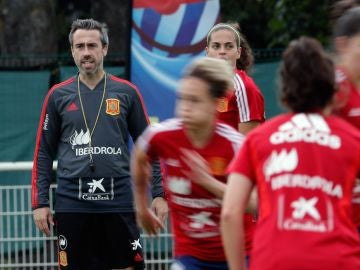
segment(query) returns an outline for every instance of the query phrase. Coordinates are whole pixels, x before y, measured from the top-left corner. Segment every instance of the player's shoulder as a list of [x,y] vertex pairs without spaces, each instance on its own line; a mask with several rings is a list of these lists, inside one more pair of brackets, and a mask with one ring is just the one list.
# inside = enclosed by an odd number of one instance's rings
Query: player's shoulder
[[111,74],[108,74],[109,78],[108,82],[109,84],[109,88],[113,91],[125,91],[131,94],[135,94],[140,95],[140,93],[136,85],[129,81],[125,79],[120,78]]
[[108,78],[110,82],[118,85],[125,85],[136,88],[136,86],[134,84],[127,80],[116,76],[111,74],[108,74]]
[[241,87],[239,87],[241,90],[242,86],[247,93],[252,92],[255,94],[257,94],[262,95],[262,94],[259,88],[251,76],[250,76],[243,70],[236,70],[238,69],[235,70],[234,81],[235,85],[239,85]]
[[182,127],[182,121],[178,118],[171,118],[169,119],[168,119],[158,123],[153,123],[150,127],[151,130],[155,132],[164,132],[169,131],[180,130]]
[[242,142],[244,139],[246,137],[231,126],[223,122],[219,121],[216,124],[215,132],[219,135],[231,141],[238,141]]
[[76,87],[76,77],[74,76],[67,79],[65,80],[52,86],[48,92],[47,96],[62,96],[67,94],[71,94],[75,92],[77,88]]
[[332,131],[340,134],[345,137],[349,137],[349,138],[358,142],[360,142],[360,130],[356,127],[347,121],[336,115],[332,115],[328,117],[328,122],[330,127]]
[[59,83],[55,84],[52,88],[56,89],[70,85],[76,81],[76,76],[73,76]]
[[283,125],[284,125],[290,121],[293,114],[289,113],[284,113],[273,117],[267,120],[263,123],[248,133],[247,137],[258,136],[268,136],[272,133],[276,131],[281,130]]
[[146,128],[146,129],[142,135],[142,139],[149,141],[155,138],[159,138],[163,139],[165,138],[169,138],[169,134],[171,134],[171,132],[177,132],[182,129],[182,123],[180,119],[176,118],[170,118],[172,119],[165,120],[161,122],[157,123],[153,123]]
[[250,83],[248,82],[255,84],[252,78],[251,79],[251,75],[250,77],[247,72],[243,70],[240,70],[236,69],[235,72],[235,78],[236,78],[240,79],[239,78],[245,82],[243,83]]
[[354,137],[360,140],[360,130],[355,127],[343,119],[336,115],[325,116],[319,113],[283,113],[268,120],[250,132],[248,136],[261,135],[268,136],[269,133],[277,132],[284,133],[291,132],[295,129],[307,129],[322,130],[327,132],[336,133],[346,136]]

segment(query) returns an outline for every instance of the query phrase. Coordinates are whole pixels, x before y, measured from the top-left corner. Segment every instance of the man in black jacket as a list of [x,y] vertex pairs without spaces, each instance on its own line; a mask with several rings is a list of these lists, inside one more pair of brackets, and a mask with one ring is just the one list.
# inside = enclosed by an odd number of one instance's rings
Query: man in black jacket
[[[103,61],[108,49],[109,41],[106,25],[92,19],[74,20],[69,36],[72,54],[79,71],[77,75],[52,87],[45,99],[42,111],[37,135],[32,176],[32,203],[34,219],[37,227],[46,235],[50,235],[50,225],[54,224],[50,209],[49,192],[53,159],[58,158],[55,217],[58,240],[59,261],[60,269],[144,269],[144,263],[138,228],[136,224],[129,166],[129,133],[134,141],[150,123],[140,94],[135,86],[129,82],[106,73],[103,67]],[[162,186],[159,165],[154,163],[152,189],[153,209],[164,222],[168,210]]]

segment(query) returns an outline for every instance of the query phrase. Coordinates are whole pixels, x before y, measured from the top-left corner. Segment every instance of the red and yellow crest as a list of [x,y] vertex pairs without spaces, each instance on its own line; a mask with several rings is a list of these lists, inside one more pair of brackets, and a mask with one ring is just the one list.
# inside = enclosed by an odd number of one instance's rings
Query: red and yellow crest
[[228,99],[223,97],[224,98],[219,98],[217,102],[217,111],[222,113],[223,112],[229,111],[228,110]]
[[65,251],[60,251],[59,254],[59,264],[62,266],[66,266],[68,265],[67,254]]
[[120,101],[117,99],[106,99],[106,113],[110,115],[119,115],[120,113]]
[[228,164],[227,160],[225,158],[217,157],[213,157],[208,160],[208,161],[210,169],[213,175],[220,176],[224,175],[225,173],[226,168]]

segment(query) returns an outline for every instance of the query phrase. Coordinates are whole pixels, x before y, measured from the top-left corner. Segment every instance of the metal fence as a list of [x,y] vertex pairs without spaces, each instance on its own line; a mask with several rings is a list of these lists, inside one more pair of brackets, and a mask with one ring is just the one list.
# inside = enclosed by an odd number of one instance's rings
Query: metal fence
[[[0,186],[0,269],[4,270],[11,269],[57,269],[57,256],[56,237],[53,230],[50,237],[45,236],[37,230],[32,218],[31,201],[31,185],[20,185],[18,186]],[[144,249],[147,270],[169,270],[172,257],[172,236],[168,228],[158,236],[154,238],[144,234],[141,235]],[[53,201],[55,185],[51,185],[50,201]]]

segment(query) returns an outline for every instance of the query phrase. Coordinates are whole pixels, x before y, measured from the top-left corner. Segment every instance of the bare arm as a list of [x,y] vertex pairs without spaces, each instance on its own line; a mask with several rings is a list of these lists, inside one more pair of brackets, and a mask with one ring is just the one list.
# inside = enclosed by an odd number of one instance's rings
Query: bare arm
[[229,174],[228,183],[225,192],[221,215],[221,230],[225,253],[231,270],[242,270],[246,269],[245,254],[244,225],[244,213],[247,206],[252,187],[253,187],[252,182],[248,178],[243,175],[235,173]]
[[155,214],[148,206],[149,196],[149,191],[151,170],[151,166],[148,160],[146,153],[142,150],[135,144],[134,150],[132,155],[131,166],[131,170],[132,176],[134,183],[134,196],[136,208],[137,216],[139,224],[148,234],[153,235],[157,235],[159,228],[163,228],[163,224],[160,220]]
[[257,188],[255,187],[251,190],[250,197],[247,205],[246,212],[246,213],[250,213],[252,214],[257,213],[258,207],[258,201]]
[[[188,178],[192,180],[219,198],[223,198],[226,187],[225,183],[221,182],[212,176],[209,170],[209,168],[205,160],[197,153],[195,151],[183,150],[183,161],[187,164],[191,171],[185,172]],[[253,214],[257,212],[257,190],[255,187],[251,192],[249,201],[246,209],[246,213],[250,213]]]
[[253,129],[261,124],[261,122],[257,121],[248,121],[250,122],[239,123],[238,126],[238,131],[243,134],[245,135],[251,131]]
[[200,156],[197,152],[183,149],[182,152],[183,154],[182,159],[187,165],[191,170],[184,172],[187,177],[207,190],[212,193],[219,198],[223,198],[224,193],[226,185],[225,183],[221,182],[212,176],[206,160]]

